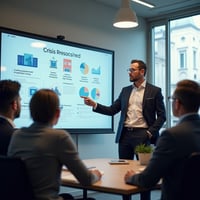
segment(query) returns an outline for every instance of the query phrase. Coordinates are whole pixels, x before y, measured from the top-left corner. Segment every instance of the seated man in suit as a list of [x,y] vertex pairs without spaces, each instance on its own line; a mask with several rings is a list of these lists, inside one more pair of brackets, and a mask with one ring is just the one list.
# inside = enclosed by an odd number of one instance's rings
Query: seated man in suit
[[28,127],[23,127],[14,132],[8,150],[8,155],[14,157],[20,157],[25,163],[35,195],[35,200],[52,200],[73,199],[73,197],[69,195],[59,195],[59,189],[61,181],[61,176],[62,166],[65,165],[72,173],[82,185],[89,185],[101,179],[101,175],[100,171],[96,169],[92,170],[88,170],[87,168],[80,158],[76,147],[70,135],[67,131],[53,128],[53,126],[57,124],[60,116],[60,108],[59,97],[53,90],[45,89],[40,89],[32,97],[29,105],[31,118],[33,119],[33,123]]
[[8,147],[12,134],[14,130],[14,122],[13,124],[14,119],[19,117],[21,109],[20,94],[19,94],[21,86],[19,82],[10,80],[1,80],[0,83],[0,155],[7,155],[7,151]]
[[200,117],[198,113],[200,105],[200,86],[197,82],[190,80],[183,80],[178,82],[175,90],[172,97],[170,98],[172,101],[172,105],[173,115],[179,118],[179,121],[177,125],[171,128],[164,130],[158,140],[158,142],[151,159],[145,170],[141,173],[137,174],[132,170],[128,171],[125,175],[124,179],[127,184],[137,185],[138,186],[147,188],[156,185],[158,181],[162,178],[162,191],[161,200],[181,200],[181,188],[182,176],[184,176],[183,169],[184,164],[188,157],[194,152],[200,152]]

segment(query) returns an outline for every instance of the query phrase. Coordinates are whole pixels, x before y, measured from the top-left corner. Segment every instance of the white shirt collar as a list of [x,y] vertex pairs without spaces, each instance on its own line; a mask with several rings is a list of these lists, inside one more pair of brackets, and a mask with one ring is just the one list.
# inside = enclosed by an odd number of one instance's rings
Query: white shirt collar
[[[142,81],[144,82],[138,87],[142,87],[145,88],[146,86],[146,80]],[[132,86],[133,88],[137,88],[136,87],[134,84],[134,82]]]

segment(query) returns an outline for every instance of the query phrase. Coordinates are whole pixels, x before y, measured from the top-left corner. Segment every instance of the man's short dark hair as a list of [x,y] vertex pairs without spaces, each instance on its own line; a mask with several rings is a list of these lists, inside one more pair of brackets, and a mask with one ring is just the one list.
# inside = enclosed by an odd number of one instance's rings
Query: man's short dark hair
[[175,90],[174,93],[175,98],[179,99],[181,103],[188,112],[198,112],[200,105],[200,85],[196,82],[192,80],[184,79],[186,80],[179,81]]
[[18,96],[19,98],[19,93],[21,86],[21,84],[19,82],[11,80],[1,80],[0,83],[0,111],[3,112],[7,112],[10,105]]
[[131,62],[131,64],[136,63],[138,63],[139,67],[139,69],[144,69],[144,77],[146,75],[147,67],[145,63],[141,60],[133,59]]

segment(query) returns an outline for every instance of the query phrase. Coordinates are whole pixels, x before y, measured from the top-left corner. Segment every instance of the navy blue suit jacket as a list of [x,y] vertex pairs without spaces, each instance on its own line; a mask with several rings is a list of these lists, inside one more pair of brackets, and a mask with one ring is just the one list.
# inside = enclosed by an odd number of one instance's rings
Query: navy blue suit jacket
[[11,137],[14,131],[14,129],[10,123],[5,119],[0,117],[0,155],[7,155],[7,152],[8,146],[10,142]]
[[151,160],[146,168],[141,174],[137,174],[131,178],[130,184],[137,185],[143,187],[153,187],[162,177],[162,195],[161,200],[181,200],[180,196],[181,192],[181,186],[182,178],[184,175],[182,170],[183,170],[184,163],[189,156],[194,152],[200,152],[200,116],[197,114],[193,114],[184,117],[177,126],[163,131],[159,138]]
[[[150,142],[155,144],[155,143],[159,135],[159,130],[162,126],[164,123],[166,119],[166,113],[162,95],[161,90],[160,88],[146,82],[146,86],[143,99],[143,115],[146,121],[148,126],[148,130],[150,131],[153,136]],[[103,114],[112,116],[121,111],[121,115],[120,118],[117,132],[116,137],[116,142],[118,143],[120,139],[126,117],[127,112],[128,108],[129,97],[130,97],[132,90],[132,85],[122,88],[121,92],[119,96],[114,102],[111,106],[106,106],[99,104],[97,104],[97,108],[92,110],[94,111]]]

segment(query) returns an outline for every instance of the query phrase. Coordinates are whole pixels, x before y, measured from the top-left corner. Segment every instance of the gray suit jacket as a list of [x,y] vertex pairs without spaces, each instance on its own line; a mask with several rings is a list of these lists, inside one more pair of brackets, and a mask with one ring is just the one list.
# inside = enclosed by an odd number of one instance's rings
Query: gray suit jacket
[[86,167],[80,158],[75,145],[69,133],[63,130],[54,129],[47,124],[38,123],[34,123],[29,127],[25,127],[18,130],[13,134],[9,147],[8,152],[8,156],[16,157],[20,157],[25,162],[27,169],[33,188],[36,199],[50,200],[60,200],[59,193],[62,166],[65,165],[79,181],[83,185],[90,185],[95,182],[96,178]]
[[[152,133],[153,137],[152,138],[151,143],[155,143],[159,134],[159,130],[165,122],[166,118],[165,106],[164,105],[162,93],[160,88],[155,86],[148,83],[146,83],[146,86],[143,99],[143,115],[148,125],[148,130]],[[114,102],[111,106],[106,106],[99,104],[97,104],[97,108],[93,111],[103,114],[112,116],[121,111],[121,115],[120,117],[119,124],[116,136],[116,142],[118,143],[120,139],[122,131],[126,117],[128,106],[129,98],[132,91],[132,85],[125,87],[121,90],[121,92],[119,96]]]
[[161,200],[181,200],[180,197],[181,190],[180,187],[182,179],[181,179],[184,175],[182,171],[184,163],[191,153],[196,152],[200,152],[200,117],[198,114],[186,115],[181,121],[180,121],[178,125],[172,128],[165,130],[161,135],[158,140],[157,145],[149,164],[145,170],[140,174],[133,176],[129,183],[135,185],[148,188],[154,186],[162,177],[162,195]]

